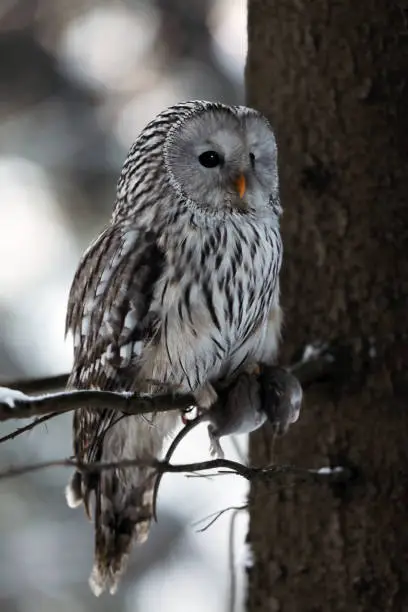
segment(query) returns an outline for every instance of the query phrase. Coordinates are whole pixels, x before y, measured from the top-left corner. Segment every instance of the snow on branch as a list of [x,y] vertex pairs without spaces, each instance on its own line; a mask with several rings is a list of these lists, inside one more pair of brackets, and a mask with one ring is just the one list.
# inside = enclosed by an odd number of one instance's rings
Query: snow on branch
[[0,387],[0,422],[12,419],[24,419],[46,415],[51,413],[58,414],[79,409],[85,405],[88,409],[103,410],[107,407],[128,414],[145,414],[154,412],[186,408],[195,401],[191,396],[184,395],[166,394],[153,395],[122,392],[115,392],[95,390],[73,390],[37,396],[29,396],[18,390],[11,389],[7,387]]

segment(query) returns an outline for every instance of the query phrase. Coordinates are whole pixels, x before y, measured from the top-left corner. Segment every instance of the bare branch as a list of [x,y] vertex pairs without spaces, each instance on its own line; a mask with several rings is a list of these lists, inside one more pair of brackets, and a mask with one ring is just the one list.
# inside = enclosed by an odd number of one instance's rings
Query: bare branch
[[[312,357],[307,357],[300,361],[292,365],[288,368],[299,380],[303,386],[307,386],[317,380],[330,373],[336,360],[333,354],[330,353],[329,349],[323,349],[319,352],[318,350]],[[63,373],[58,375],[44,377],[15,379],[8,381],[0,381],[1,386],[19,390],[28,394],[42,394],[47,393],[65,388],[69,377],[69,373]]]
[[236,508],[233,512],[230,523],[229,536],[229,543],[228,560],[230,581],[229,590],[229,602],[228,608],[229,612],[235,612],[236,605],[237,583],[237,577],[235,563],[235,550],[234,546],[235,528],[236,519],[239,513],[243,508]]
[[230,506],[217,511],[193,523],[193,526],[197,526],[205,521],[207,523],[201,528],[196,531],[199,533],[204,532],[210,528],[218,519],[226,513],[232,511],[242,511],[248,509],[248,504],[238,506]]
[[60,414],[78,409],[84,406],[91,409],[102,410],[107,408],[119,410],[126,414],[146,414],[155,412],[186,408],[195,401],[191,396],[185,395],[166,394],[153,396],[134,393],[114,392],[95,390],[75,390],[33,397],[12,389],[0,387],[0,422],[12,419],[24,419],[52,413]]
[[183,473],[201,471],[218,468],[228,469],[230,473],[240,475],[247,479],[251,479],[252,475],[251,470],[245,466],[230,460],[218,459],[188,464],[170,464],[164,461],[151,460],[129,459],[123,460],[116,462],[94,462],[86,463],[72,459],[63,459],[12,467],[0,472],[0,480],[20,475],[53,467],[68,467],[73,468],[83,473],[97,473],[108,470],[125,469],[135,467],[148,467],[155,468],[159,474],[164,473]]
[[[178,446],[187,434],[201,422],[202,422],[202,417],[199,416],[193,420],[187,423],[178,433],[173,440],[168,449],[164,458],[164,460],[167,464],[171,459],[173,454]],[[153,500],[152,504],[153,508],[153,518],[157,523],[157,500],[159,488],[163,472],[158,474],[157,478],[155,480],[153,491]]]
[[33,429],[39,425],[49,420],[58,416],[58,413],[51,413],[35,419],[32,422],[25,426],[17,429],[10,433],[0,438],[0,444],[4,442],[12,440],[21,435]]
[[[166,392],[152,395],[132,393],[111,392],[98,390],[73,390],[34,397],[27,396],[21,389],[30,391],[59,386],[66,383],[67,375],[61,375],[42,379],[36,379],[24,381],[15,381],[9,385],[20,387],[20,391],[5,387],[0,387],[0,421],[12,419],[22,419],[47,416],[9,434],[0,439],[0,443],[10,440],[30,430],[40,423],[61,413],[78,409],[85,405],[89,408],[99,410],[109,408],[118,410],[125,414],[136,414],[140,415],[175,409],[186,410],[194,401],[193,397],[186,395],[178,395]],[[308,354],[304,356],[303,360],[288,369],[305,385],[319,379],[333,371],[336,360],[326,347],[309,349]],[[179,441],[177,438],[171,452],[175,449]]]
[[348,480],[351,475],[348,469],[342,467],[330,468],[323,468],[319,470],[313,470],[300,468],[289,465],[274,465],[267,467],[251,467],[226,459],[216,459],[199,462],[179,464],[172,464],[165,461],[133,459],[128,459],[115,462],[97,462],[85,463],[71,458],[11,467],[0,472],[0,480],[52,467],[68,467],[73,468],[83,473],[97,473],[108,470],[125,469],[135,467],[150,467],[156,469],[158,474],[167,473],[189,473],[217,469],[224,470],[220,473],[241,476],[250,481],[257,479],[266,480],[273,480],[279,475],[290,475],[314,481],[330,480],[341,481]]
[[[13,439],[51,418],[63,413],[81,408],[85,405],[88,409],[105,410],[107,406],[111,409],[117,410],[123,415],[142,415],[177,409],[184,410],[196,402],[192,396],[169,393],[166,388],[159,394],[152,395],[124,392],[114,392],[98,390],[73,390],[34,397],[10,388],[0,387],[0,420],[36,418],[28,425],[0,438],[0,443]],[[311,477],[313,471],[275,465],[265,469],[259,468],[249,468],[241,463],[219,459],[198,463],[175,466],[169,462],[177,446],[188,432],[200,422],[199,417],[180,432],[171,445],[163,462],[152,461],[146,464],[157,469],[158,476],[154,493],[154,515],[156,515],[156,499],[161,476],[165,473],[176,472],[187,472],[191,474],[210,469],[219,468],[217,475],[226,474],[237,474],[249,480],[258,477],[275,477],[277,473],[289,472],[293,474]],[[111,464],[85,464],[70,459],[48,462],[41,464],[11,468],[0,474],[0,479],[53,466],[66,466],[75,467],[81,471],[97,471],[137,466],[141,463],[129,460]],[[326,349],[313,352],[303,361],[290,368],[300,380],[310,381],[314,376],[318,378],[333,368],[334,359]],[[61,376],[43,380],[43,384],[53,384],[65,382]],[[265,381],[269,368],[261,366],[260,375]],[[25,383],[18,383],[24,388],[35,388],[32,380]],[[36,381],[37,389],[40,385],[40,381]]]

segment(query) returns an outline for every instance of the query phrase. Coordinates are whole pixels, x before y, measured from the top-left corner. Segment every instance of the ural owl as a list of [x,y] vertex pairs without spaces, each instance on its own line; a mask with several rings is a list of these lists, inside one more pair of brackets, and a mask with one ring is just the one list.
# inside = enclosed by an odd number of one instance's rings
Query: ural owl
[[[274,134],[265,117],[250,108],[194,100],[169,107],[146,126],[130,150],[119,179],[113,216],[105,229],[84,254],[76,273],[69,296],[67,327],[74,337],[74,364],[68,385],[72,388],[158,392],[154,380],[170,386],[179,393],[193,393],[200,408],[208,408],[216,397],[212,384],[230,378],[256,362],[273,363],[280,334],[279,277],[282,256],[276,144]],[[92,474],[74,474],[67,488],[68,503],[73,507],[83,502],[88,513],[90,497],[94,493],[95,559],[89,584],[96,595],[108,588],[114,593],[133,541],[145,541],[152,518],[152,493],[155,477],[153,468],[139,467]],[[92,411],[85,406],[73,415],[74,454],[81,461],[117,461],[128,458],[153,459],[160,455],[164,441],[178,423],[176,412],[160,413],[151,418],[121,415],[107,407],[105,411]]]

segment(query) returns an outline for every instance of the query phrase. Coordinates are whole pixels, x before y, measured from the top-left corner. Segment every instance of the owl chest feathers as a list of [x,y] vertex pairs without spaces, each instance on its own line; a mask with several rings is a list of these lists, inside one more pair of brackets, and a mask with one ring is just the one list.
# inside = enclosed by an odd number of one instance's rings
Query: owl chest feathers
[[144,363],[149,365],[148,372],[144,367],[144,374],[160,380],[171,381],[188,390],[197,388],[206,382],[232,373],[256,355],[263,338],[271,308],[279,302],[279,288],[278,277],[281,260],[281,245],[278,226],[272,221],[247,221],[242,218],[204,229],[192,228],[182,240],[174,240],[174,231],[170,239],[164,232],[161,238],[161,246],[166,254],[166,265],[163,273],[157,284],[151,307],[153,311],[159,314],[160,323],[158,331],[150,346],[146,346]]

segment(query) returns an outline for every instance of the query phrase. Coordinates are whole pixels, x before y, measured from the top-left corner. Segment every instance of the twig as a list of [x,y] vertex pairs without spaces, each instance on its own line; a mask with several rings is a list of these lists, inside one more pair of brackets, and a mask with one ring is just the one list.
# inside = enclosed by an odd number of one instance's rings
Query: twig
[[[168,449],[165,456],[163,461],[167,463],[170,461],[176,449],[186,435],[202,421],[202,417],[198,416],[198,417],[192,420],[185,425],[178,433],[173,440]],[[153,494],[153,500],[152,504],[153,508],[153,518],[157,523],[157,502],[158,492],[162,477],[163,471],[157,475],[154,483]]]
[[235,461],[224,459],[215,459],[206,461],[180,464],[172,464],[165,461],[133,459],[128,459],[115,462],[95,462],[87,463],[71,459],[63,459],[6,468],[8,469],[0,471],[0,480],[52,467],[68,467],[73,468],[83,473],[97,473],[108,470],[125,469],[135,467],[150,467],[156,469],[158,474],[167,473],[187,473],[218,469],[226,470],[229,472],[222,472],[241,476],[250,481],[257,479],[270,480],[282,474],[297,476],[317,481],[328,480],[344,481],[350,478],[350,474],[347,469],[341,467],[323,470],[311,470],[288,465],[274,465],[267,467],[254,467],[246,466]]
[[[189,422],[181,429],[173,440],[169,447],[163,460],[168,463],[171,459],[175,451],[184,438],[188,434],[199,424],[207,420],[207,415],[203,413]],[[153,516],[155,521],[157,522],[157,502],[159,486],[160,486],[164,471],[155,478],[153,493]],[[208,477],[207,475],[199,474],[190,474],[190,476]],[[223,472],[219,472],[217,475],[226,474]],[[241,463],[243,463],[244,458],[242,458]],[[204,529],[200,530],[197,531],[204,531]]]
[[33,429],[37,426],[59,415],[56,413],[51,413],[35,419],[32,422],[25,426],[17,429],[10,433],[0,438],[0,444],[7,441],[12,440],[21,435]]
[[233,474],[236,473],[248,479],[251,477],[246,468],[232,461],[218,459],[188,464],[181,464],[175,465],[162,461],[151,460],[129,459],[116,462],[96,462],[86,463],[72,459],[62,459],[11,467],[0,472],[0,480],[20,475],[53,467],[68,467],[73,468],[83,473],[97,473],[108,470],[125,469],[135,467],[151,467],[156,469],[159,474],[164,472],[169,473],[178,473],[200,471],[216,468],[229,468]]
[[200,532],[198,533],[206,531],[222,516],[226,513],[231,511],[233,512],[230,523],[229,534],[228,560],[229,574],[230,578],[229,593],[228,608],[229,612],[234,612],[236,605],[236,579],[235,556],[234,539],[235,523],[238,513],[248,509],[248,503],[240,506],[231,506],[213,513],[203,519],[201,519],[192,524],[195,526],[205,521],[209,521],[205,526],[196,531]]
[[215,475],[217,476],[224,475],[219,472],[216,474],[210,474],[192,473],[186,474],[186,478],[189,479],[187,478],[194,479],[192,478],[202,479],[206,479],[210,481],[214,476]]
[[243,508],[238,508],[233,512],[230,523],[229,536],[228,560],[230,581],[229,590],[229,599],[228,612],[235,612],[236,602],[236,591],[237,593],[236,582],[235,553],[234,543],[235,525],[236,519],[239,513]]
[[193,523],[193,526],[197,526],[205,521],[209,521],[205,526],[197,530],[197,533],[201,533],[207,530],[223,515],[227,512],[232,511],[239,511],[244,510],[248,508],[247,504],[240,506],[231,506],[215,512]]

